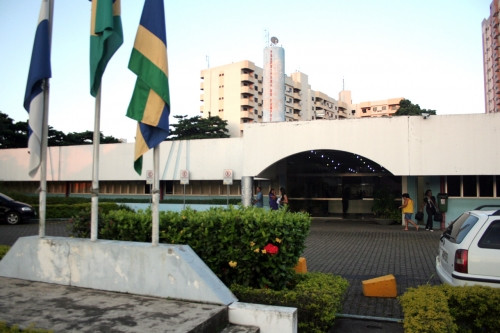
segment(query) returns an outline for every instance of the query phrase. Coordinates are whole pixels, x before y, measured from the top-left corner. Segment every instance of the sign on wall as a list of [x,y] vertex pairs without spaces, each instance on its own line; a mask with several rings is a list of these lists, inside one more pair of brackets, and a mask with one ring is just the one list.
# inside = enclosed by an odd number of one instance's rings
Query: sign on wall
[[180,184],[184,185],[188,185],[189,183],[189,171],[187,170],[181,170],[180,173]]
[[147,170],[146,173],[146,183],[150,185],[154,184],[153,183],[154,178],[154,174],[153,170]]
[[223,173],[223,184],[226,185],[232,185],[233,183],[233,170],[229,169],[225,169]]

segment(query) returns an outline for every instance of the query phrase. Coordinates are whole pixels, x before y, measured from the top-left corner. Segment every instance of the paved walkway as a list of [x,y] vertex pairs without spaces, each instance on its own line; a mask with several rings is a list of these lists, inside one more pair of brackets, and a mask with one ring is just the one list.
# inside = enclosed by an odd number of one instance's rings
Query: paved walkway
[[402,295],[409,287],[415,287],[428,283],[432,285],[441,284],[435,273],[434,265],[439,243],[440,231],[429,232],[422,228],[417,232],[413,227],[408,231],[403,231],[402,225],[379,225],[369,220],[358,220],[317,218],[313,221],[311,230],[306,242],[306,249],[304,253],[309,271],[327,272],[342,276],[350,282],[342,313],[349,315],[381,317],[385,318],[402,319],[403,315],[401,308],[397,299],[364,297],[362,291],[362,281],[368,279],[389,274],[393,274],[396,278],[398,295]]
[[[369,318],[376,317],[396,321],[404,317],[398,299],[363,297],[361,281],[383,275],[392,274],[396,277],[398,295],[402,295],[409,287],[415,287],[428,283],[432,285],[441,283],[435,274],[434,263],[441,231],[430,232],[422,229],[418,232],[412,228],[408,231],[404,231],[401,225],[380,225],[368,219],[314,218],[306,243],[306,248],[303,255],[306,259],[308,271],[326,272],[345,277],[350,283],[342,311],[342,316],[355,318],[364,317]],[[371,331],[402,332],[402,324],[379,326],[381,324],[373,321],[360,321],[349,319],[342,320],[337,319],[333,332],[359,332]],[[0,224],[0,244],[11,245],[20,237],[38,234],[38,224],[7,225]],[[66,222],[48,222],[46,228],[46,236],[69,236]]]

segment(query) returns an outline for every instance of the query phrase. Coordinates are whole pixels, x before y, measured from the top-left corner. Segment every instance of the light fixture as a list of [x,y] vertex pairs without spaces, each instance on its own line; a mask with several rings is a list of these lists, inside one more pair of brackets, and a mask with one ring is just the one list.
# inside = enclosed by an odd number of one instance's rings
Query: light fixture
[[430,114],[428,113],[421,113],[421,114],[423,118],[423,119],[427,119],[428,118]]

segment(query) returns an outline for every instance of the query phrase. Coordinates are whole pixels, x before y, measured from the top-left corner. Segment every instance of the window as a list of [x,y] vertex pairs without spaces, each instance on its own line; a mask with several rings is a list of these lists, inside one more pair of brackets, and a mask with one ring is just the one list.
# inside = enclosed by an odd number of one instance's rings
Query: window
[[382,110],[386,110],[387,109],[386,106],[382,106]]
[[493,197],[493,193],[494,177],[492,176],[480,176],[478,177],[479,181],[479,196],[482,197]]
[[457,196],[457,197],[461,196],[460,186],[461,182],[460,180],[460,176],[448,176],[447,179],[447,191],[449,196]]
[[477,245],[481,248],[500,249],[500,220],[496,220],[498,221],[493,221],[483,235]]
[[463,196],[466,197],[476,197],[477,195],[476,176],[463,176]]
[[164,181],[164,193],[167,194],[173,194],[173,181]]
[[377,111],[377,107],[373,107],[373,111]]
[[453,223],[448,226],[444,233],[445,237],[451,242],[458,244],[460,244],[472,228],[477,222],[478,218],[468,213],[464,213]]
[[497,184],[497,181],[500,177],[494,176],[487,176],[483,175],[477,176],[446,176],[447,190],[448,196],[463,197],[500,197],[500,184]]

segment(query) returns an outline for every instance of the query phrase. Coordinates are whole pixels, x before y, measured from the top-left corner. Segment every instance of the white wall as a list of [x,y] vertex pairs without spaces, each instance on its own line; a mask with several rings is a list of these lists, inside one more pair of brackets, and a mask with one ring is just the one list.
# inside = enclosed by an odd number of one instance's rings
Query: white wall
[[[500,157],[497,150],[500,139],[500,114],[472,114],[465,115],[431,116],[427,119],[418,116],[408,117],[378,118],[246,124],[243,137],[234,138],[181,141],[165,141],[160,146],[160,180],[179,180],[179,170],[188,169],[192,180],[223,180],[223,169],[232,169],[235,181],[244,176],[256,176],[274,163],[288,156],[304,151],[322,149],[342,150],[364,156],[379,164],[397,176],[452,175],[500,175]],[[90,181],[92,177],[92,145],[83,146],[53,147],[49,149],[47,181]],[[134,143],[122,144],[101,144],[99,179],[104,181],[123,180],[145,180],[145,171],[141,177],[133,169]],[[28,176],[28,149],[0,149],[0,181],[21,181],[38,180],[39,175],[32,179]],[[152,170],[152,149],[144,157],[143,170]]]

